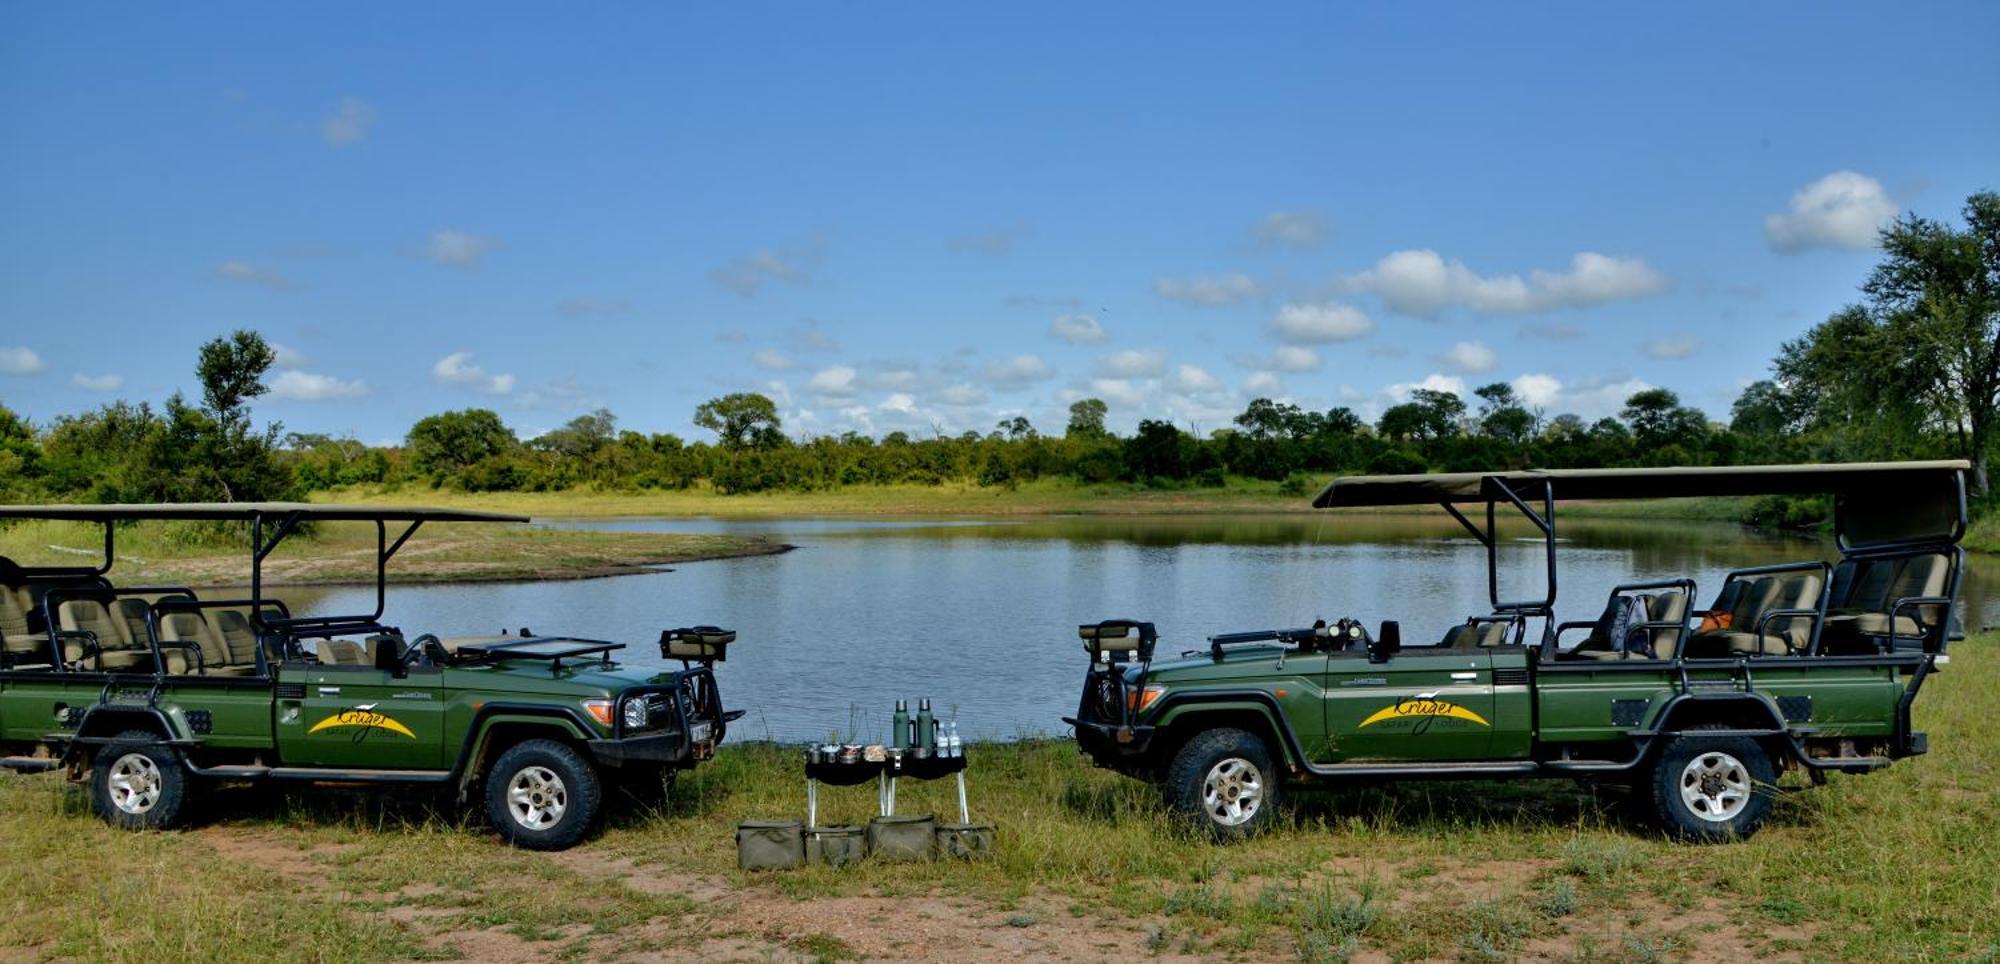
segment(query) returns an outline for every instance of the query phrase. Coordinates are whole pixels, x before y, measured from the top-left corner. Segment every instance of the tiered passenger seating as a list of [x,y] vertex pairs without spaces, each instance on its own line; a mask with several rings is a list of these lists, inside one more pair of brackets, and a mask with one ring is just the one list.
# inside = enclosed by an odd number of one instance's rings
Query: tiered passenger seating
[[1944,598],[1957,557],[1940,551],[1911,555],[1843,560],[1833,573],[1826,625],[1822,635],[1822,651],[1832,655],[1875,653],[1887,642],[1920,640],[1938,628],[1947,615],[1943,603],[1909,604],[1894,612],[1899,602],[1914,598]]
[[1689,640],[1685,655],[1689,658],[1728,658],[1734,656],[1777,656],[1806,654],[1812,638],[1815,618],[1809,615],[1770,616],[1777,611],[1822,613],[1826,580],[1820,569],[1805,569],[1801,571],[1764,574],[1731,574],[1709,612],[1728,612],[1728,627],[1698,633]]

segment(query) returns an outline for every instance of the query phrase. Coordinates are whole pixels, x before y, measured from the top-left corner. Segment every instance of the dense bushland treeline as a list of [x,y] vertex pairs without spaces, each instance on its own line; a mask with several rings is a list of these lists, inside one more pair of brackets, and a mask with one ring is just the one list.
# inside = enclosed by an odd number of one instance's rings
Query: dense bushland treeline
[[[1631,395],[1617,415],[1592,421],[1530,408],[1506,382],[1479,387],[1471,397],[1420,389],[1369,424],[1345,407],[1313,412],[1274,399],[1256,399],[1226,428],[1198,437],[1166,422],[1146,420],[1127,438],[1107,431],[1104,401],[1077,401],[1062,426],[1036,426],[1017,416],[982,432],[927,437],[787,436],[773,401],[757,394],[731,394],[700,405],[692,422],[716,437],[694,440],[621,428],[612,412],[599,410],[536,438],[521,440],[489,409],[452,410],[420,419],[396,448],[252,425],[249,409],[275,356],[259,335],[240,331],[199,348],[199,403],[175,395],[159,407],[122,401],[34,426],[0,405],[0,497],[99,501],[279,499],[348,484],[434,486],[476,491],[557,490],[586,485],[617,489],[710,487],[718,492],[815,491],[853,485],[966,482],[1002,487],[1052,477],[1166,487],[1226,485],[1232,476],[1281,481],[1301,493],[1328,475],[1544,467],[1738,464],[1948,456],[1973,459],[1981,496],[2000,398],[2000,194],[1970,197],[1961,227],[1909,216],[1883,232],[1884,258],[1862,286],[1863,299],[1784,346],[1769,379],[1749,385],[1724,418],[1711,418],[1663,387]],[[1772,502],[1773,522],[1805,521],[1817,508]]]

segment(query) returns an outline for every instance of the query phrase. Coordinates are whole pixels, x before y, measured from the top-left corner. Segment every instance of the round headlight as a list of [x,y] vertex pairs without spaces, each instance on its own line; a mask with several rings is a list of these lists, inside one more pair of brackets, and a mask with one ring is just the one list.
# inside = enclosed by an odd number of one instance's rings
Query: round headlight
[[649,714],[645,699],[642,697],[625,700],[623,704],[622,717],[627,729],[640,729],[645,727],[649,721]]

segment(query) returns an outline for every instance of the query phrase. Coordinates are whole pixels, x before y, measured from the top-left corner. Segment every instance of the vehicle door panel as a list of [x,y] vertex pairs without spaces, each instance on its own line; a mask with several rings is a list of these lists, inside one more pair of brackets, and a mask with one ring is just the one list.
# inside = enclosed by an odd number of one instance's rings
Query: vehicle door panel
[[402,769],[431,770],[443,768],[443,735],[445,715],[440,672],[434,668],[414,667],[402,675],[371,667],[287,662],[281,669],[281,682],[303,684],[303,693],[295,687],[277,702],[279,749],[286,765],[365,769]]
[[1360,653],[1331,661],[1326,690],[1327,728],[1336,762],[1409,762],[1487,759],[1493,741],[1494,699],[1491,659],[1486,651],[1413,648],[1402,650],[1383,662],[1372,662]]

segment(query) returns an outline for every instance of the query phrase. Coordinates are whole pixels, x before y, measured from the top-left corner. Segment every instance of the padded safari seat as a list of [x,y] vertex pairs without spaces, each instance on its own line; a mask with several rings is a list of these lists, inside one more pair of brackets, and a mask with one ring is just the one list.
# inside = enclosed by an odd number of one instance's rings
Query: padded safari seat
[[[245,613],[229,609],[177,609],[161,614],[160,621],[162,645],[193,643],[201,654],[198,671],[204,675],[249,676],[258,674],[256,634]],[[170,672],[197,672],[197,666],[190,661],[179,670],[170,667]]]
[[[88,668],[111,672],[126,671],[153,672],[153,661],[149,637],[145,635],[144,622],[140,621],[140,638],[134,639],[127,613],[114,614],[113,607],[129,601],[113,599],[109,605],[100,598],[69,598],[59,602],[57,608],[58,626],[63,633],[84,633],[90,637],[68,636],[62,639],[63,660],[67,664],[81,664]],[[96,649],[93,654],[87,644],[94,641]],[[143,609],[144,602],[129,599]]]
[[1813,620],[1805,617],[1775,617],[1760,635],[1759,625],[1766,613],[1776,610],[1817,610],[1826,584],[1817,571],[1761,576],[1749,581],[1736,594],[1734,605],[1729,608],[1730,622],[1729,628],[1698,634],[1689,640],[1687,655],[1691,658],[1726,658],[1732,656],[1778,656],[1803,654],[1810,644]]
[[[1687,615],[1687,594],[1679,590],[1669,590],[1656,594],[1629,596],[1615,593],[1585,640],[1560,658],[1603,661],[1638,660],[1670,657],[1678,640],[1679,630]],[[1609,636],[1625,597],[1643,601],[1646,612],[1645,622],[1674,624],[1647,629],[1651,654],[1627,650],[1615,644]]]
[[1439,644],[1440,648],[1470,649],[1500,647],[1508,644],[1513,623],[1499,620],[1468,621],[1449,628]]
[[32,625],[32,596],[25,585],[19,586],[0,584],[0,667],[16,669],[49,669],[45,635],[34,632]]
[[1900,599],[1943,596],[1949,584],[1953,557],[1936,552],[1900,557],[1844,560],[1835,570],[1823,650],[1837,654],[1876,651],[1876,644],[1866,637],[1919,638],[1946,618],[1943,604],[1921,605],[1890,613]]
[[365,666],[373,665],[369,650],[360,643],[351,640],[329,639],[315,642],[315,652],[320,663],[328,665]]

